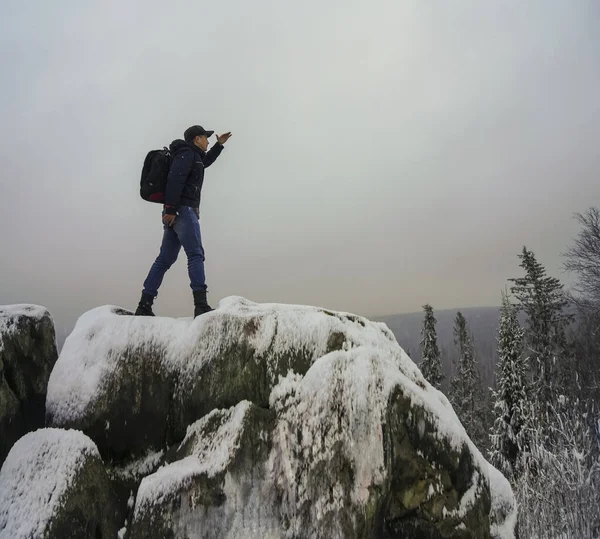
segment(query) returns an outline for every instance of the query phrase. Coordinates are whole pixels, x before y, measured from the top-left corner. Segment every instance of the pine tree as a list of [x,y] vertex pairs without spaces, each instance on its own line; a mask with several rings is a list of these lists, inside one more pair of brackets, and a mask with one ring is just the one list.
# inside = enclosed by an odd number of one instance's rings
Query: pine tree
[[472,386],[472,371],[474,356],[474,351],[473,344],[468,332],[466,320],[460,311],[456,314],[454,329],[454,342],[457,347],[458,354],[454,362],[455,375],[453,377],[451,384],[450,399],[462,422],[464,415],[466,418],[466,412],[470,407],[467,402]]
[[538,402],[545,403],[555,402],[558,396],[568,383],[568,377],[572,366],[568,364],[569,353],[566,336],[566,329],[573,317],[563,312],[568,303],[559,280],[546,275],[546,270],[535,258],[535,254],[524,247],[519,257],[521,261],[520,265],[525,271],[525,277],[508,279],[516,284],[510,289],[519,302],[519,308],[527,315],[527,328],[525,341],[530,359],[531,374],[538,398]]
[[458,357],[456,363],[456,374],[452,381],[450,395],[450,399],[457,414],[468,434],[479,448],[487,443],[484,425],[483,408],[483,397],[481,391],[481,382],[477,365],[472,336],[469,333],[466,320],[463,314],[459,311],[456,316],[454,330],[454,342],[458,349]]
[[510,478],[514,478],[520,472],[521,457],[528,449],[528,434],[531,423],[532,406],[528,389],[527,374],[527,363],[523,353],[524,330],[520,326],[517,316],[517,309],[509,301],[508,297],[503,293],[498,332],[498,351],[497,380],[496,389],[493,393],[495,421],[490,436],[492,447],[490,457],[491,463]]
[[441,357],[437,342],[437,336],[435,327],[436,323],[432,306],[428,304],[423,306],[425,314],[421,333],[422,337],[421,345],[422,353],[422,360],[420,366],[422,373],[429,383],[438,389],[441,389],[443,378],[441,361]]

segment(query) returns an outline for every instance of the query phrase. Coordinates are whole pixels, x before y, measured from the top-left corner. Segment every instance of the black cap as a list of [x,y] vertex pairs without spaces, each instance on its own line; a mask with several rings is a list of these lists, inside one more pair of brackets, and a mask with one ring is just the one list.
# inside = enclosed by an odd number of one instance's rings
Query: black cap
[[210,137],[215,131],[209,131],[205,130],[201,125],[195,125],[188,128],[184,133],[184,139],[188,142],[193,141],[196,136],[203,136]]

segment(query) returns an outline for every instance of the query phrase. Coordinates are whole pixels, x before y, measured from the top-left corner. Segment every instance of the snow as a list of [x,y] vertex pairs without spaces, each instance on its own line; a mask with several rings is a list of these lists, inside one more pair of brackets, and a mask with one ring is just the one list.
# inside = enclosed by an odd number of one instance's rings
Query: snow
[[[302,504],[305,500],[297,499],[297,492],[308,492],[309,474],[305,467],[315,468],[332,460],[338,441],[350,451],[350,458],[355,468],[355,481],[351,492],[354,503],[364,505],[368,499],[370,485],[383,483],[384,477],[381,424],[389,392],[393,386],[394,376],[398,371],[392,361],[377,361],[379,352],[372,348],[362,347],[346,352],[334,352],[322,358],[311,367],[304,378],[291,372],[272,390],[269,405],[277,411],[278,419],[270,465],[274,480],[283,491],[290,504],[289,512],[294,513],[294,506]],[[343,491],[333,489],[333,504],[341,504],[343,500]],[[316,513],[324,513],[325,507],[320,507],[319,500],[313,500]],[[343,418],[331,411],[343,409]]]
[[[180,496],[177,507],[169,517],[169,526],[176,537],[212,537],[217,529],[229,539],[276,539],[284,537],[279,516],[276,510],[275,493],[270,482],[264,480],[264,474],[258,469],[248,470],[244,468],[230,473],[228,466],[237,456],[244,427],[244,420],[252,404],[243,400],[237,406],[224,410],[216,410],[189,426],[185,438],[177,449],[192,452],[189,456],[163,467],[143,480],[139,488],[134,511],[134,522],[144,516],[147,511],[163,511],[160,505],[174,493]],[[186,489],[194,479],[203,476],[210,478],[223,474],[219,487],[224,495],[222,503],[205,505],[199,510],[197,493]]]
[[104,306],[91,310],[80,317],[73,331],[65,341],[59,357],[51,374],[48,385],[46,406],[48,411],[52,411],[56,424],[64,424],[84,417],[87,409],[100,397],[106,379],[118,372],[122,352],[131,346],[141,345],[150,351],[154,346],[158,349],[171,341],[184,341],[189,334],[189,324],[171,318],[122,316],[118,315],[118,307]]
[[[382,485],[386,478],[381,429],[391,393],[398,387],[414,408],[423,409],[434,429],[433,435],[459,452],[466,443],[476,462],[471,485],[451,513],[460,519],[480,496],[479,490],[491,481],[497,512],[510,505],[512,493],[506,480],[491,469],[469,438],[445,396],[426,382],[417,366],[399,346],[388,327],[347,313],[334,313],[316,307],[274,304],[257,304],[240,297],[222,299],[217,310],[195,319],[127,316],[115,306],[99,307],[81,316],[64,346],[49,381],[47,409],[59,423],[81,420],[106,389],[107,381],[119,375],[124,352],[134,350],[179,380],[196,380],[200,368],[243,339],[258,355],[267,353],[267,368],[273,382],[269,403],[278,416],[267,466],[270,490],[275,484],[293,533],[345,508],[348,498],[357,509],[366,508],[373,486]],[[191,445],[193,453],[180,460],[162,467],[142,480],[135,500],[134,519],[185,488],[198,475],[215,476],[225,471],[225,496],[236,500],[236,480],[226,470],[236,452],[250,402],[244,401],[227,410],[215,410],[189,427],[181,447]],[[336,456],[336,451],[349,461],[354,472],[351,486],[324,481],[315,487],[312,477]],[[291,350],[303,350],[311,359],[311,367],[304,376],[290,371],[286,376],[276,378],[279,358]],[[149,473],[161,460],[162,454],[151,454],[117,473]],[[260,499],[262,485],[252,485],[252,512],[272,523],[264,514]],[[328,341],[333,334],[344,335],[343,350],[327,353]],[[301,522],[295,511],[306,502],[311,507],[312,523]],[[508,539],[512,523],[499,520],[498,531],[500,539]],[[219,415],[220,425],[210,436],[201,436],[204,428]],[[188,526],[198,516],[192,513],[186,515]],[[425,434],[426,423],[417,425],[421,437]],[[207,524],[195,522],[196,530]],[[261,528],[266,538],[271,531]]]
[[160,462],[164,454],[163,450],[159,451],[148,451],[146,455],[122,467],[116,468],[113,469],[113,474],[122,480],[133,479],[140,479],[153,472]]
[[35,319],[40,319],[50,314],[49,312],[45,307],[32,304],[15,304],[13,305],[8,305],[0,306],[0,320],[3,318],[16,318],[24,316]]
[[[445,397],[421,378],[414,379],[411,360],[397,348],[394,352],[368,346],[364,346],[346,351],[332,352],[314,363],[304,377],[291,372],[271,391],[270,406],[276,410],[278,418],[269,465],[274,483],[283,494],[284,511],[290,519],[293,533],[304,529],[312,523],[298,520],[296,509],[310,503],[314,524],[326,513],[339,510],[344,502],[344,491],[335,485],[332,492],[325,484],[322,497],[315,498],[315,478],[324,464],[326,469],[341,447],[354,472],[354,482],[351,486],[350,498],[355,506],[364,507],[374,486],[381,485],[386,479],[381,427],[392,390],[398,387],[415,407],[422,407],[435,425],[435,436],[446,441],[458,451],[466,443],[474,455],[478,469],[474,473],[472,485],[462,497],[458,508],[453,511],[454,516],[463,517],[476,500],[485,481],[480,481],[480,474],[486,475],[487,463],[470,440]],[[425,424],[419,429],[424,432]]]
[[[218,309],[195,319],[126,316],[127,312],[115,306],[104,306],[91,310],[80,317],[73,331],[66,340],[49,380],[47,396],[47,409],[56,424],[72,424],[82,420],[90,407],[99,400],[108,380],[118,375],[119,370],[124,368],[122,358],[125,352],[133,349],[147,355],[149,361],[159,362],[162,369],[179,377],[181,384],[186,380],[195,380],[201,367],[223,351],[238,343],[243,334],[258,356],[269,351],[268,368],[274,386],[277,380],[275,375],[280,357],[290,349],[305,350],[312,355],[313,361],[325,354],[329,337],[339,331],[346,336],[346,346],[372,345],[387,351],[400,351],[392,332],[382,323],[377,323],[346,313],[334,313],[316,307],[274,304],[257,304],[240,297],[234,296],[221,300]],[[410,362],[414,380],[421,377],[417,367]]]
[[48,524],[61,503],[62,496],[67,492],[76,475],[88,458],[93,457],[101,458],[95,444],[79,430],[40,429],[21,438],[12,448],[0,472],[0,539],[28,539],[32,537],[42,537]]
[[[9,334],[18,327],[16,323],[19,317],[26,317],[35,320],[40,320],[45,316],[50,316],[49,312],[45,307],[32,304],[15,304],[13,305],[8,305],[0,306],[0,335],[5,334]],[[2,346],[2,341],[0,338],[0,349]]]
[[[478,488],[479,482],[479,472],[474,470],[469,489],[464,493],[460,500],[459,507],[453,510],[449,510],[444,507],[443,512],[444,516],[457,517],[463,517],[467,512],[475,503],[479,494]],[[484,471],[487,463],[483,463]]]
[[[251,405],[250,401],[242,401],[238,405],[227,410],[215,410],[198,421],[188,427],[185,439],[181,443],[180,448],[188,444],[191,438],[194,442],[191,455],[183,459],[162,467],[154,473],[144,478],[141,483],[138,492],[135,507],[135,518],[151,506],[160,503],[175,493],[179,492],[196,476],[204,474],[210,478],[224,471],[239,448],[239,441],[242,431],[244,419]],[[206,426],[214,420],[216,416],[221,416],[221,424],[217,430],[209,436],[201,435]]]
[[517,505],[516,500],[509,482],[500,471],[488,463],[487,469],[490,482],[491,500],[491,531],[492,537],[499,539],[514,539],[514,531],[517,520]]

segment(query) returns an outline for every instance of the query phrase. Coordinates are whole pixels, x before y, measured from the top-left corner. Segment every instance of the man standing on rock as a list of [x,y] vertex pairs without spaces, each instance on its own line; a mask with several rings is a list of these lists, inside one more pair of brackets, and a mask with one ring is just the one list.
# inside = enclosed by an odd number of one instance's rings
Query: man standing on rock
[[207,301],[207,287],[205,281],[204,256],[199,223],[199,208],[205,168],[211,165],[220,154],[226,141],[231,137],[231,131],[217,136],[217,141],[207,153],[208,139],[215,131],[208,131],[197,124],[187,129],[184,134],[184,140],[177,139],[171,143],[172,164],[169,171],[162,217],[164,230],[160,252],[151,268],[143,286],[143,292],[135,314],[143,316],[154,316],[152,305],[166,272],[176,260],[182,246],[188,258],[188,270],[194,301],[194,317],[212,310]]

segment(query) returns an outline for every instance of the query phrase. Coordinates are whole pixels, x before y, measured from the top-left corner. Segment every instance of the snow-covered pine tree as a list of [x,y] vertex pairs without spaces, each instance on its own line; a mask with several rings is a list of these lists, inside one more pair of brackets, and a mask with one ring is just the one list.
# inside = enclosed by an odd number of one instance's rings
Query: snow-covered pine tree
[[422,360],[420,366],[423,375],[435,388],[441,389],[443,378],[441,360],[441,356],[437,342],[437,335],[435,327],[436,323],[432,306],[428,304],[423,306],[425,314],[421,333],[422,337],[421,345],[422,355]]
[[531,420],[532,407],[527,378],[527,361],[523,353],[524,331],[521,327],[517,318],[517,307],[511,304],[507,295],[503,293],[498,332],[498,357],[496,389],[493,394],[495,420],[490,434],[491,442],[490,461],[512,481],[520,473],[522,453],[529,449],[528,436]]
[[573,317],[565,312],[568,302],[563,291],[563,287],[558,279],[546,275],[546,269],[537,261],[533,252],[523,247],[520,266],[525,270],[526,276],[508,280],[514,282],[511,291],[519,302],[519,308],[527,315],[527,330],[525,334],[525,343],[528,350],[530,372],[539,403],[554,403],[568,383],[567,378],[571,370],[566,334],[566,329]]
[[487,436],[484,425],[485,421],[483,405],[483,398],[480,378],[474,349],[473,340],[469,332],[466,320],[463,314],[459,311],[456,316],[454,330],[454,342],[458,349],[458,356],[455,369],[456,373],[452,381],[450,391],[450,399],[457,414],[468,434],[480,449],[487,444]]
[[590,425],[587,406],[579,401],[560,397],[556,406],[550,403],[547,408],[549,419],[545,428],[533,419],[531,429],[526,430],[530,448],[522,470],[514,483],[513,489],[519,506],[518,525],[521,537],[550,537],[554,538],[573,537],[597,538],[600,532],[600,469],[599,444],[600,427],[596,424]]
[[453,332],[458,354],[455,359],[454,364],[455,374],[452,379],[450,393],[450,400],[461,421],[464,425],[467,418],[467,412],[471,409],[468,405],[469,389],[472,388],[472,365],[474,354],[473,344],[468,333],[466,320],[463,314],[459,311],[456,316]]

